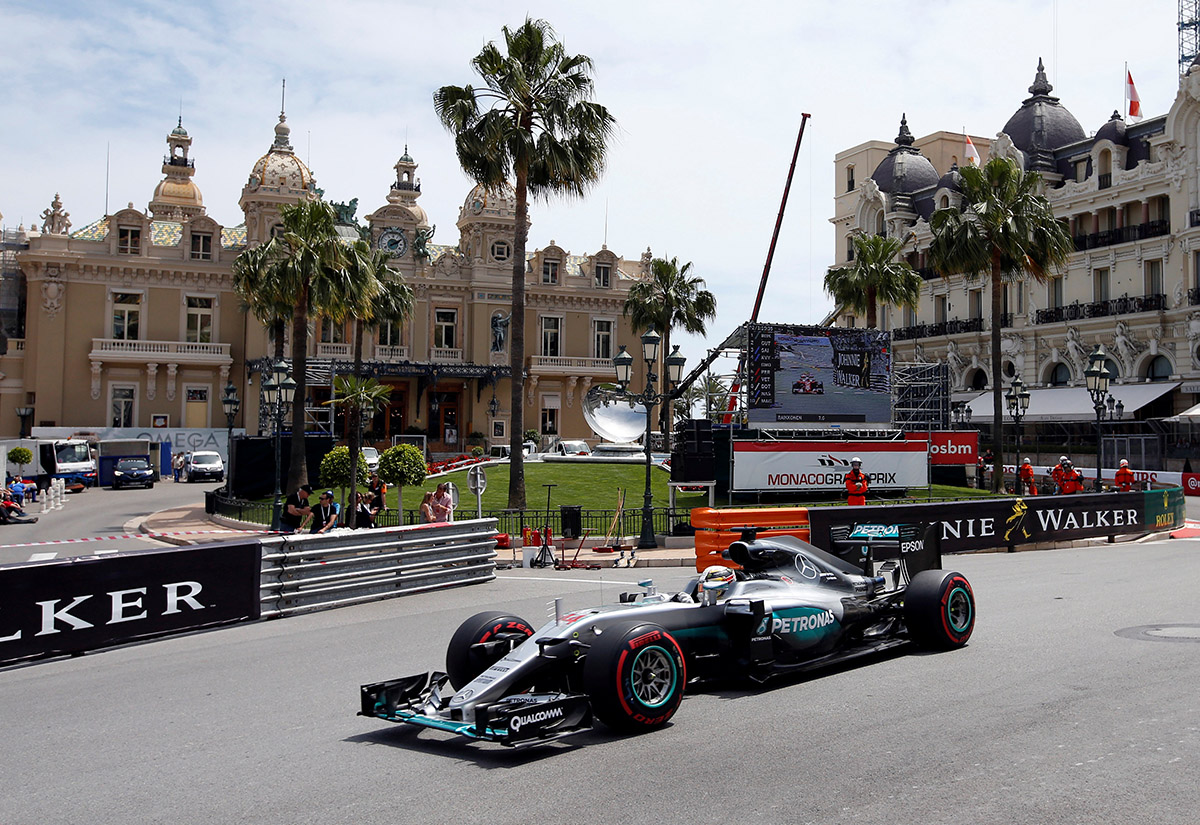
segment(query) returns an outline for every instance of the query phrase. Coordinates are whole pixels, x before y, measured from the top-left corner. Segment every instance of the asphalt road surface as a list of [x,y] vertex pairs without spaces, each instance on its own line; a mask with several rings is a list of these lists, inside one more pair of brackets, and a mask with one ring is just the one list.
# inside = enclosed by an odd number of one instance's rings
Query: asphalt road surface
[[61,509],[41,513],[41,502],[27,504],[28,515],[38,517],[38,523],[0,525],[0,564],[9,564],[41,559],[70,557],[95,553],[161,547],[162,543],[146,538],[47,544],[72,539],[126,534],[128,527],[142,517],[164,509],[203,503],[205,490],[221,487],[218,482],[175,483],[168,480],[156,483],[153,489],[131,488],[114,491],[108,488],[91,488],[77,494],[68,494]]
[[[968,647],[945,654],[896,655],[757,691],[727,685],[690,693],[670,724],[658,732],[626,739],[598,730],[552,744],[514,751],[355,716],[358,684],[441,667],[446,642],[459,621],[479,610],[505,608],[537,623],[556,594],[569,609],[610,601],[648,571],[503,571],[495,583],[213,631],[0,671],[0,823],[388,823],[908,823],[1194,823],[1200,806],[1200,612],[1193,585],[1200,576],[1200,539],[1150,543],[947,558],[972,580],[978,603],[978,624]],[[686,569],[652,570],[662,589],[682,587]]]

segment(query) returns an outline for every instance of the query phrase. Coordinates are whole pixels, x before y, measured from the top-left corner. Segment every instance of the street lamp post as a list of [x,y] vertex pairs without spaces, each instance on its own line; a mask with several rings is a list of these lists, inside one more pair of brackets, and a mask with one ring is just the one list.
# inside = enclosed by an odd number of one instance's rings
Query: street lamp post
[[1106,355],[1103,346],[1098,344],[1096,348],[1089,356],[1089,366],[1084,372],[1087,389],[1092,398],[1096,417],[1096,426],[1097,438],[1095,491],[1101,490],[1102,468],[1102,422],[1106,408],[1106,401],[1111,375],[1105,363]]
[[965,425],[969,425],[972,417],[972,411],[970,407],[967,403],[961,403],[952,408],[952,417],[956,430]]
[[1008,411],[1016,427],[1016,458],[1014,463],[1017,468],[1016,481],[1017,489],[1020,490],[1020,471],[1021,423],[1028,409],[1031,394],[1024,386],[1023,381],[1020,376],[1015,376],[1009,390],[1005,395]]
[[657,547],[653,525],[651,478],[652,466],[651,443],[654,404],[670,400],[672,389],[681,381],[686,358],[681,354],[677,344],[665,360],[667,371],[666,391],[660,394],[654,390],[658,376],[654,371],[658,358],[661,336],[651,327],[641,336],[643,360],[647,363],[646,384],[642,394],[633,394],[627,389],[632,377],[633,356],[622,345],[613,363],[622,396],[632,402],[643,404],[646,412],[646,425],[644,446],[645,464],[645,485],[641,533],[637,547],[641,549],[652,549]]
[[25,439],[29,433],[28,422],[32,416],[34,411],[32,407],[24,406],[17,407],[15,411],[19,418],[20,422],[20,430],[19,439]]
[[275,426],[274,437],[275,459],[275,483],[272,522],[272,531],[279,531],[281,526],[282,479],[281,434],[285,408],[293,403],[297,385],[290,375],[290,370],[286,362],[279,360],[271,368],[271,376],[262,382],[261,388],[267,402],[271,408]]
[[233,454],[232,439],[232,431],[234,420],[240,408],[240,400],[235,387],[230,380],[224,389],[224,393],[221,400],[223,410],[227,420],[227,456],[228,464],[225,468],[226,480],[226,493],[230,492],[232,488],[232,458]]

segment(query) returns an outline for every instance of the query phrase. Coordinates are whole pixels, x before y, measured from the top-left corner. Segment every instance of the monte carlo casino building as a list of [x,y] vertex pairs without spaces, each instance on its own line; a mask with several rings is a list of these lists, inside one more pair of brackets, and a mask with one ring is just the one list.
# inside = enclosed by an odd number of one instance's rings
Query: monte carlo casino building
[[[1024,169],[1039,172],[1056,217],[1067,222],[1076,247],[1063,273],[1044,284],[1028,279],[1006,284],[1003,294],[1002,365],[1005,387],[1018,375],[1032,392],[1027,423],[1095,423],[1095,412],[1084,385],[1089,353],[1103,343],[1113,380],[1109,392],[1123,404],[1124,422],[1146,422],[1171,416],[1200,402],[1200,65],[1193,64],[1183,76],[1169,112],[1127,125],[1118,112],[1089,134],[1054,94],[1040,61],[1028,95],[993,139],[971,136],[983,161],[997,155],[1015,159]],[[940,131],[915,139],[903,119],[895,141],[869,141],[836,154],[835,224],[839,267],[853,259],[852,234],[862,232],[908,238],[903,255],[925,280],[917,309],[879,307],[879,326],[892,334],[896,362],[945,362],[949,368],[953,405],[970,407],[975,422],[990,422],[990,298],[987,281],[937,277],[926,254],[932,238],[929,221],[933,211],[959,202],[958,164],[965,156],[963,134]],[[839,307],[828,320],[839,325],[863,324],[850,311]]]
[[[190,151],[193,139],[181,124],[168,135],[161,180],[145,211],[129,206],[75,229],[57,194],[38,228],[5,233],[7,279],[20,278],[24,293],[4,318],[10,346],[0,362],[0,419],[6,432],[18,431],[17,407],[33,408],[28,425],[86,430],[111,427],[226,428],[220,397],[231,380],[244,404],[235,424],[250,433],[269,432],[269,418],[260,402],[260,374],[274,349],[268,330],[243,309],[233,288],[232,265],[239,252],[264,242],[279,223],[279,207],[320,196],[313,174],[292,150],[286,119],[281,113],[269,151],[252,164],[239,201],[243,222],[223,227],[206,211]],[[394,166],[395,178],[381,180],[379,206],[364,218],[373,243],[393,252],[393,265],[415,292],[415,310],[409,323],[366,331],[364,351],[371,373],[392,388],[390,406],[369,425],[369,438],[382,447],[407,430],[427,433],[432,452],[464,451],[473,432],[493,443],[508,443],[510,414],[508,317],[510,312],[515,203],[511,194],[470,190],[457,217],[458,241],[443,245],[430,242],[434,229],[421,206],[417,164],[406,150]],[[618,344],[634,340],[622,308],[630,285],[648,272],[650,252],[627,262],[604,247],[583,256],[552,243],[527,255],[525,424],[549,438],[591,438],[580,401],[592,384],[611,381]],[[343,431],[328,405],[334,375],[350,371],[353,323],[314,318],[308,365],[309,430]],[[357,239],[353,203],[338,206],[340,232]]]

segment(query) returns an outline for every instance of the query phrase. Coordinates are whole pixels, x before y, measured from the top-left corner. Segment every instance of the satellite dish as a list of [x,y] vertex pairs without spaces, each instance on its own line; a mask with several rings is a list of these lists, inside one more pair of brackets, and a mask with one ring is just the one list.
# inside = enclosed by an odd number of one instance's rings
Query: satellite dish
[[647,411],[643,404],[631,401],[618,390],[610,387],[598,386],[590,389],[583,399],[583,414],[590,427],[603,438],[612,442],[625,443],[634,441],[645,432]]

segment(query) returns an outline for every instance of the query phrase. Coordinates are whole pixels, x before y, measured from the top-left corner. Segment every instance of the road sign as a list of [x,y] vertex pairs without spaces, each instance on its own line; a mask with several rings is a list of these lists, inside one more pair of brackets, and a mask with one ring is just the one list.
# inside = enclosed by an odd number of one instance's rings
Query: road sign
[[481,466],[475,466],[469,469],[467,477],[467,486],[469,491],[478,495],[486,491],[487,481],[485,469]]

